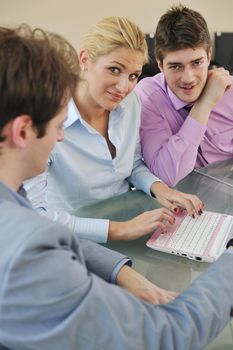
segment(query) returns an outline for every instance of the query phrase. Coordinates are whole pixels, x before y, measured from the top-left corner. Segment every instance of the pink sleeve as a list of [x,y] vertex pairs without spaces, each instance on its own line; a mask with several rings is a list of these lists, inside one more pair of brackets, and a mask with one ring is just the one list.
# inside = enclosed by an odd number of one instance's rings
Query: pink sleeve
[[[169,123],[166,114],[167,105],[165,104],[160,106],[161,112],[156,104],[156,98],[151,101],[149,100],[142,105],[142,120],[140,133],[142,145],[142,154],[147,165],[153,173],[170,186],[175,186],[179,180],[183,178],[193,170],[196,162],[198,147],[206,130],[205,126],[199,123],[192,118],[188,116],[181,127],[177,126],[178,122],[175,115],[171,117],[171,108],[168,109],[169,115]],[[177,133],[172,132],[172,128],[177,129]]]

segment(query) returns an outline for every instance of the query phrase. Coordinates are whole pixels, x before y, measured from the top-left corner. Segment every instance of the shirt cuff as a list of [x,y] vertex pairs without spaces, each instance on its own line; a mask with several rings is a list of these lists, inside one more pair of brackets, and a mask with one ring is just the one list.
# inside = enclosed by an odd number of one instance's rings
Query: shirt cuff
[[96,242],[101,243],[106,243],[108,238],[109,226],[109,220],[105,219],[104,219],[82,218],[79,217],[75,218],[74,229],[74,230],[76,234],[77,234],[79,238],[86,239]]
[[124,258],[119,262],[118,263],[113,270],[113,271],[110,277],[109,282],[113,284],[116,284],[116,279],[119,272],[121,268],[125,265],[127,265],[131,267],[132,265],[132,260],[131,260],[128,258]]
[[[140,189],[151,197],[153,197],[150,189],[151,189],[152,184],[155,182],[162,182],[162,180],[161,180],[152,174],[150,173],[148,173],[144,175],[143,182],[141,184]],[[138,186],[137,188],[139,188]]]

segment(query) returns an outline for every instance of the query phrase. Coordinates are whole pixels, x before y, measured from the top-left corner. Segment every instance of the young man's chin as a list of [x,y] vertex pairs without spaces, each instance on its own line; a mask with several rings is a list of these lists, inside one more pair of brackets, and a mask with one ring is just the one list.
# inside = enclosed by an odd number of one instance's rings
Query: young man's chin
[[199,97],[201,93],[200,92],[196,92],[194,93],[195,92],[190,93],[186,92],[187,93],[182,92],[178,94],[177,93],[177,97],[181,100],[186,103],[194,103]]

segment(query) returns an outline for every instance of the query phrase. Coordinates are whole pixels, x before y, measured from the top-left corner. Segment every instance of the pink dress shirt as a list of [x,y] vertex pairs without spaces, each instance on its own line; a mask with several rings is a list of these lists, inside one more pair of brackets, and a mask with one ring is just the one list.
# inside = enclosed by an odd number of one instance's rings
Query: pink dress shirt
[[141,135],[142,152],[145,162],[152,172],[170,186],[174,186],[196,167],[204,166],[209,163],[233,157],[233,86],[223,94],[224,95],[211,112],[207,126],[198,122],[188,115],[190,113],[184,108],[188,105],[176,97],[167,85],[163,73],[160,73],[152,77],[142,79],[136,86],[135,89],[141,100],[142,107],[140,137]]

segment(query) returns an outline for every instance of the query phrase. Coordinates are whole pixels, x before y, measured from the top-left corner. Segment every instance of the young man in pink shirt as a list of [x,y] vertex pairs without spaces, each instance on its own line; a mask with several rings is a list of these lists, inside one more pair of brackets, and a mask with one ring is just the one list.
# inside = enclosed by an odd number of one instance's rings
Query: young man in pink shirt
[[137,85],[135,89],[141,100],[142,108],[141,139],[143,157],[150,170],[170,186],[175,186],[177,182],[187,175],[196,167],[204,166],[215,161],[233,158],[233,89],[232,85],[233,77],[223,68],[208,69],[211,56],[211,42],[207,24],[201,14],[184,6],[180,5],[171,8],[160,18],[155,35],[155,49],[157,62],[161,72],[153,77],[142,79]]

